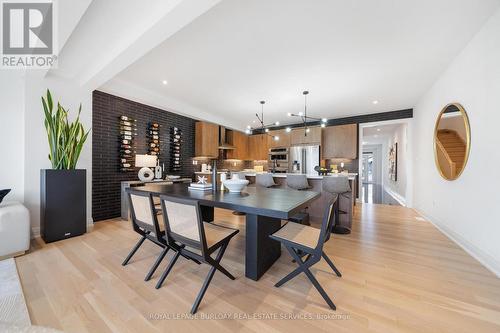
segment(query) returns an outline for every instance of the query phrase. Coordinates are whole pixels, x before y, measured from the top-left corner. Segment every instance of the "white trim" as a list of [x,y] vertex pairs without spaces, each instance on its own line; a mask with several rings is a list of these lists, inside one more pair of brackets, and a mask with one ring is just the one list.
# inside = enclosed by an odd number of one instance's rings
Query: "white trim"
[[403,196],[386,186],[383,187],[383,188],[385,192],[386,192],[390,195],[397,201],[398,201],[400,205],[406,207],[406,200]]
[[417,213],[419,214],[432,224],[448,238],[451,240],[464,250],[499,278],[500,278],[500,261],[490,254],[480,249],[457,233],[442,223],[442,222],[435,218],[427,215],[423,213],[420,209],[414,208]]

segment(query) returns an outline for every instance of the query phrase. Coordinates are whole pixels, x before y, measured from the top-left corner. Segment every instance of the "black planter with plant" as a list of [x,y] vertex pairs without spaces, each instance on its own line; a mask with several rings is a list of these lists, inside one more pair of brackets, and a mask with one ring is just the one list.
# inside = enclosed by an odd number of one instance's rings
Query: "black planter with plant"
[[46,98],[42,97],[42,103],[45,116],[45,126],[50,150],[48,156],[53,169],[42,169],[40,176],[40,191],[41,195],[40,212],[40,231],[42,239],[46,242],[52,242],[84,234],[86,230],[86,170],[76,169],[77,164],[81,151],[89,133],[84,128],[80,121],[81,104],[76,119],[70,123],[68,119],[68,112],[58,103],[55,111],[50,91],[47,90]]

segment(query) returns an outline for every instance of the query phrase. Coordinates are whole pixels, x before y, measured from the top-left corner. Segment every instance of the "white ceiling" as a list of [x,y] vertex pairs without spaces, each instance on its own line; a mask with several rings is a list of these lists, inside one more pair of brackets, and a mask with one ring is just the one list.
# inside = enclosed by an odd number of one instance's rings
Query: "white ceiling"
[[[310,90],[308,111],[311,115],[331,118],[411,108],[484,23],[499,5],[499,0],[314,0],[223,0],[109,81],[101,89],[163,108],[183,113],[198,118],[216,119],[224,125],[242,130],[255,119],[254,114],[260,110],[259,100],[266,100],[265,116],[269,122],[287,121],[286,112],[299,112],[303,107],[302,90]],[[177,108],[167,104],[173,101],[182,106]],[[168,85],[162,85],[162,80],[168,80]],[[372,104],[373,99],[380,102],[376,105]]]
[[373,127],[363,127],[363,133],[362,139],[363,145],[379,144],[385,140],[389,138],[394,136],[396,132],[400,127],[405,126],[403,123],[392,123],[392,124],[372,126]]

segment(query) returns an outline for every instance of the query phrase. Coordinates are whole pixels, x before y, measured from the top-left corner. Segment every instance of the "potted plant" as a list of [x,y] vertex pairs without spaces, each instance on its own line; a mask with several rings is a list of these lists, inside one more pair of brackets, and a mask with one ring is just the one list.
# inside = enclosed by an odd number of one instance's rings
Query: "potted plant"
[[40,228],[41,236],[46,243],[80,235],[86,232],[86,169],[76,169],[79,157],[90,130],[86,131],[80,121],[81,104],[76,118],[72,123],[68,119],[68,112],[58,103],[55,109],[50,91],[47,90],[46,96],[41,98],[45,117],[44,123],[46,129],[49,146],[49,153],[48,157],[52,165],[52,169],[41,169],[41,183]]

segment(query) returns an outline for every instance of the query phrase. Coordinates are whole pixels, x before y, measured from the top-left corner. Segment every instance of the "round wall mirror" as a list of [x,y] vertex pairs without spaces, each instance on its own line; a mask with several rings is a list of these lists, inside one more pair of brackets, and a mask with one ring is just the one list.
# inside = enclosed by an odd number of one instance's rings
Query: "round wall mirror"
[[442,177],[448,180],[455,180],[461,175],[467,163],[470,147],[470,127],[468,117],[462,105],[456,103],[452,103],[445,106],[440,113],[436,122],[434,134],[434,152],[436,165]]

